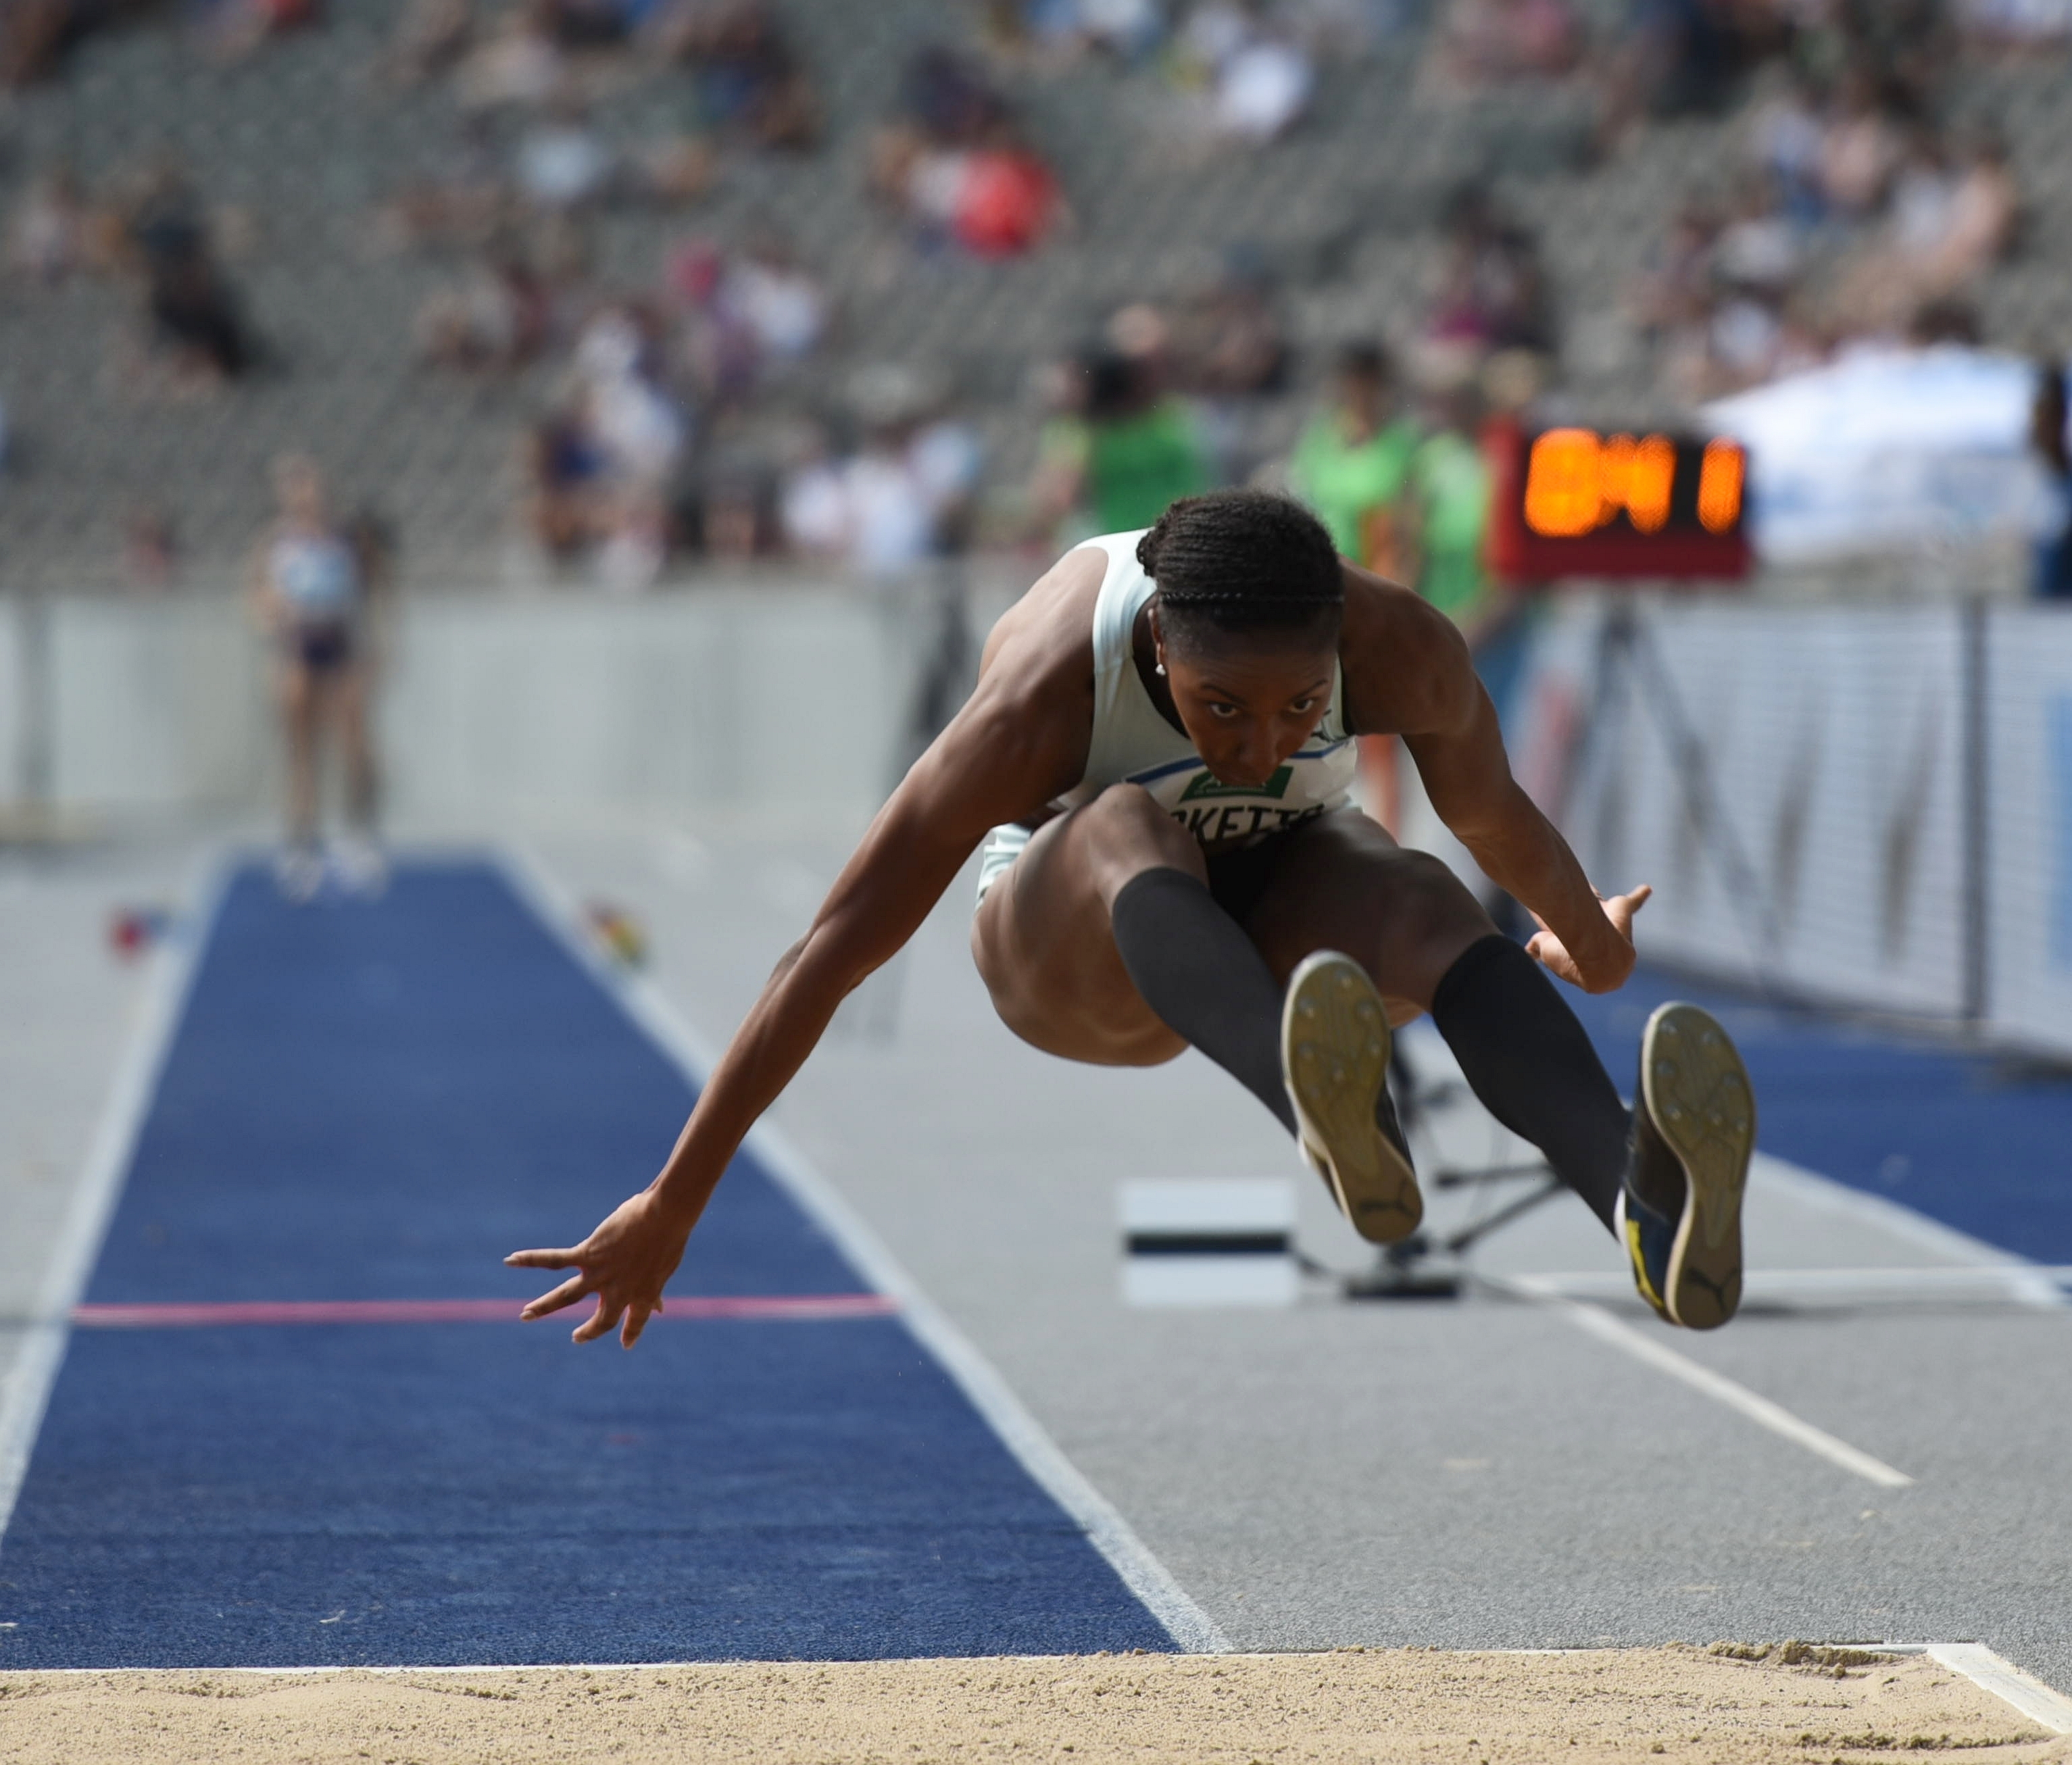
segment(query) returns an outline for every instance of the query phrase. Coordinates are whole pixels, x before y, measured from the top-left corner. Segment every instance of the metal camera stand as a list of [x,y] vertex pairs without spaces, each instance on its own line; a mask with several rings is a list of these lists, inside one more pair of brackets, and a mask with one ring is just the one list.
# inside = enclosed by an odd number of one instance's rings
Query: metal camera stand
[[[1346,1299],[1359,1300],[1456,1299],[1467,1278],[1462,1261],[1475,1243],[1544,1203],[1564,1187],[1544,1160],[1467,1167],[1440,1164],[1422,1181],[1430,1190],[1486,1192],[1500,1185],[1529,1182],[1533,1186],[1443,1238],[1420,1230],[1382,1250],[1373,1269],[1345,1279],[1341,1289]],[[1430,1114],[1466,1093],[1466,1086],[1456,1080],[1424,1081],[1416,1073],[1399,1041],[1391,1057],[1390,1089],[1406,1142],[1437,1150]]]

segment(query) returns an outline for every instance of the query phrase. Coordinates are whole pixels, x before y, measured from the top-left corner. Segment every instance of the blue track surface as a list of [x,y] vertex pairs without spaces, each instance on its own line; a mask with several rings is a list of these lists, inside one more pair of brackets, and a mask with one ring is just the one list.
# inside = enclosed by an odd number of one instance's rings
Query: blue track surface
[[1760,1143],[1763,1151],[1840,1182],[1893,1200],[2000,1247],[2045,1263],[2072,1264],[2072,1081],[2016,1070],[1992,1059],[1903,1042],[1813,1014],[1753,1005],[1733,994],[1642,970],[1620,993],[1591,999],[1565,989],[1622,1090],[1632,1087],[1639,1032],[1650,1010],[1666,999],[1689,999],[1715,1012],[1733,1034],[1749,1067],[1760,1108]]
[[[635,1354],[568,1344],[565,1323],[239,1326],[76,1332],[0,1559],[0,1667],[413,1664],[856,1657],[1171,1648],[1166,1633],[894,1318],[656,1323]],[[487,865],[406,867],[381,903],[287,907],[256,871],[236,877],[217,920],[88,1297],[96,1303],[524,1297],[541,1283],[498,1266],[512,1247],[569,1242],[656,1169],[693,1098],[682,1077]],[[672,1291],[732,1295],[857,1292],[854,1270],[751,1159],[740,1160],[722,1186]]]

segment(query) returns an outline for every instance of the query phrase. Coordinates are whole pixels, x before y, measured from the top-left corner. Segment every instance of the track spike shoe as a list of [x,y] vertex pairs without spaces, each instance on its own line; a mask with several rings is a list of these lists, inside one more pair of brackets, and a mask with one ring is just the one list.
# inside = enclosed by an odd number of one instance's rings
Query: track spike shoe
[[1423,1201],[1386,1089],[1393,1041],[1382,1003],[1366,972],[1348,956],[1322,950],[1304,958],[1290,979],[1284,1004],[1281,1041],[1284,1076],[1304,1155],[1324,1179],[1342,1211],[1363,1238],[1385,1246],[1406,1238],[1422,1221]]
[[1657,1008],[1643,1031],[1628,1172],[1617,1209],[1617,1225],[1641,1295],[1666,1321],[1696,1330],[1718,1328],[1735,1316],[1742,1287],[1741,1206],[1756,1133],[1756,1104],[1745,1069],[1726,1031],[1708,1013],[1691,1004],[1671,1003]]

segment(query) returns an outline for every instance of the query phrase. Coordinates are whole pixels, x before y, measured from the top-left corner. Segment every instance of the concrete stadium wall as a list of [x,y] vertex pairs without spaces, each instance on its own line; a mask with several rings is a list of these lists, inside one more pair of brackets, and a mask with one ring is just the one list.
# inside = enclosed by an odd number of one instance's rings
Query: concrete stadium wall
[[[389,808],[399,825],[428,831],[724,818],[777,824],[824,815],[860,819],[880,801],[908,753],[907,716],[930,622],[910,600],[790,585],[716,587],[635,601],[455,595],[406,603],[388,638],[377,716]],[[44,796],[60,813],[116,821],[269,811],[280,769],[263,646],[234,597],[154,601],[66,596],[43,602],[41,642],[24,602],[0,598],[0,802],[31,791],[31,673],[41,653],[46,688]]]

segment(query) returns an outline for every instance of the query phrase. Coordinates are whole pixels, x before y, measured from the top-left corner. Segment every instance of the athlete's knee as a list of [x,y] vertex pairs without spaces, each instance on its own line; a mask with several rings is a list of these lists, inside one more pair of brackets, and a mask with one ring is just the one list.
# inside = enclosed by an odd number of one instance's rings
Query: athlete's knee
[[1180,869],[1206,880],[1207,864],[1198,843],[1140,786],[1120,783],[1108,787],[1081,811],[1092,856],[1104,878],[1105,893],[1112,896],[1129,876],[1147,868],[1164,867]]
[[1424,947],[1442,943],[1465,945],[1494,930],[1493,922],[1472,892],[1441,860],[1425,853],[1405,850],[1391,866],[1388,920],[1389,930],[1402,939]]

